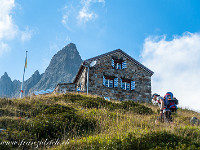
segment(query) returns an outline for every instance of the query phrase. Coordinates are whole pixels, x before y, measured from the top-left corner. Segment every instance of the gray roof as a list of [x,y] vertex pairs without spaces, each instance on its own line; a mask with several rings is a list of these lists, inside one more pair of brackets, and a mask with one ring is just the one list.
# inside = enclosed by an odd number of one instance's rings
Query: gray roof
[[73,83],[77,83],[76,82],[78,79],[84,68],[84,65],[88,64],[95,60],[103,58],[114,53],[119,52],[123,55],[125,56],[136,65],[143,69],[152,76],[154,72],[149,69],[136,60],[126,53],[120,49],[116,49],[118,50],[114,50],[104,54],[88,59],[84,61],[83,62],[80,67],[78,72],[73,82]]

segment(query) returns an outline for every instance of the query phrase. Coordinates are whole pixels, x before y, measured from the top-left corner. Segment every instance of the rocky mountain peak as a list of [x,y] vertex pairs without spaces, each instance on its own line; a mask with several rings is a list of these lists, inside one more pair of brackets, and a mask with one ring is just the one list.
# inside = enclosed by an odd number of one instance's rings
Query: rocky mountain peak
[[[32,76],[29,79],[24,82],[23,90],[25,94],[25,95],[35,92],[33,91],[47,90],[45,89],[55,88],[58,83],[65,83],[72,82],[72,81],[76,74],[82,62],[81,56],[80,56],[75,44],[71,43],[67,45],[62,49],[55,54],[52,58],[49,65],[43,74],[40,74],[38,70],[36,70]],[[19,97],[21,86],[21,82],[17,80],[15,80],[12,82],[10,78],[6,72],[5,72],[3,76],[0,79],[0,97]]]
[[7,73],[6,71],[3,76],[0,77],[2,78],[10,78]]
[[12,94],[13,89],[13,85],[11,79],[8,75],[6,71],[2,77],[1,75],[0,82],[0,96],[3,97],[10,97]]
[[75,48],[76,50],[76,45],[74,43],[70,43],[63,48],[73,48],[71,49]]
[[55,87],[58,83],[65,82],[71,82],[76,74],[80,65],[82,62],[81,56],[80,56],[75,44],[71,43],[70,43],[62,49],[55,54],[52,58],[49,65],[42,76],[41,80],[34,86],[34,90],[44,90],[50,88],[55,88]]
[[32,76],[40,76],[40,74],[38,70],[36,70]]
[[69,59],[73,59],[77,56],[79,56],[80,58],[80,56],[75,44],[71,43],[69,44],[59,51],[58,50],[57,54],[54,55],[52,59],[54,58],[55,60],[58,56],[58,58]]

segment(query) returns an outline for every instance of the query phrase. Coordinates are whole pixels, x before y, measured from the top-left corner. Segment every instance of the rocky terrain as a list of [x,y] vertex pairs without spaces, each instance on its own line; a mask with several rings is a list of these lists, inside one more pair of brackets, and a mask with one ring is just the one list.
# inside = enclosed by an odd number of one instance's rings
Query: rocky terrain
[[[43,74],[40,74],[38,70],[34,72],[34,74],[28,79],[24,82],[24,91],[25,95],[31,94],[35,91],[44,90],[51,88],[55,88],[55,86],[59,83],[68,82],[72,82],[78,70],[80,65],[82,62],[81,56],[80,56],[75,44],[71,43],[70,43],[61,50],[56,53],[52,58],[49,65]],[[19,97],[21,85],[21,82],[17,80],[12,81],[6,72],[5,73],[0,79],[0,97]]]

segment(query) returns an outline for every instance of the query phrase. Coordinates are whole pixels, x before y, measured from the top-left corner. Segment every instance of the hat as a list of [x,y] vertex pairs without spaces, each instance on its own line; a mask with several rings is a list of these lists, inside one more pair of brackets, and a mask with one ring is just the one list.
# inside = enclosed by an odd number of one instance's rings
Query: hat
[[152,95],[152,97],[157,96],[161,96],[159,94],[155,93]]

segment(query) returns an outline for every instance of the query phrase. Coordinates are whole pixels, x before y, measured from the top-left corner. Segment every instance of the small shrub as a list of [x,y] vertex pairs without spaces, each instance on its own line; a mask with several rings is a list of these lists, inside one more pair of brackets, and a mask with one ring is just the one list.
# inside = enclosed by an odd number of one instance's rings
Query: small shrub
[[184,126],[186,127],[176,128],[175,133],[177,133],[177,135],[179,135],[183,137],[187,137],[194,141],[195,141],[199,142],[200,145],[200,130],[198,127]]
[[30,110],[32,107],[32,105],[27,103],[20,103],[18,106],[18,108],[22,111],[26,112]]
[[45,108],[42,113],[47,114],[57,114],[61,113],[70,112],[71,113],[75,111],[75,109],[71,107],[63,106],[58,104],[54,104],[54,105],[47,106],[46,110]]
[[6,98],[0,98],[0,107],[2,107],[8,105],[13,105],[13,103],[14,105],[13,100]]
[[30,122],[30,130],[32,134],[36,134],[38,139],[47,139],[45,138],[51,139],[60,138],[65,134],[75,135],[79,135],[92,131],[96,128],[96,121],[91,118],[92,119],[83,118],[83,117],[76,114],[74,109],[65,106],[61,106],[57,104],[47,108],[44,110],[42,115],[39,115],[34,118]]
[[129,100],[130,101],[123,101],[121,102],[122,106],[123,109],[128,110],[133,109],[131,108],[139,106],[141,105],[133,101]]
[[145,106],[144,105],[140,105],[140,106],[133,108],[133,111],[138,114],[145,114],[143,115],[153,114],[153,113],[152,109]]
[[39,114],[41,114],[45,109],[49,107],[50,106],[43,104],[37,103],[35,104],[34,104],[32,108],[29,110],[28,115],[28,116],[35,117]]
[[4,117],[0,119],[0,128],[6,129],[10,128],[11,129],[15,129],[20,131],[25,129],[26,127],[26,121],[22,118],[20,117],[16,118],[12,118]]
[[99,108],[100,106],[100,105],[97,101],[93,100],[84,100],[79,102],[81,106],[83,106],[85,108]]
[[178,119],[178,122],[186,124],[188,124],[189,126],[191,117],[180,116]]
[[0,116],[15,116],[15,113],[5,108],[0,108]]

